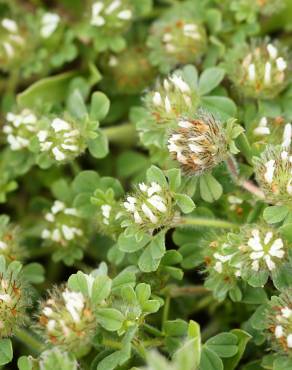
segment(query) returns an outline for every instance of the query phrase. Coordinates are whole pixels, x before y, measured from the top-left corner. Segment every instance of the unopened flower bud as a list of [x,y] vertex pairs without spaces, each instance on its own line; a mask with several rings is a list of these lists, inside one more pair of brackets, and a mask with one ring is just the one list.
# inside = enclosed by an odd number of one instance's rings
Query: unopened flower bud
[[292,155],[290,149],[285,146],[268,146],[266,150],[262,153],[260,157],[256,157],[254,161],[256,178],[261,188],[264,192],[269,202],[273,204],[290,204],[292,199]]
[[116,34],[120,34],[128,29],[132,21],[134,16],[133,11],[133,7],[130,0],[103,0],[101,1],[93,1],[91,8],[91,17],[90,24],[95,27],[99,30],[104,34],[109,35]]
[[27,319],[26,310],[30,304],[29,293],[29,287],[26,285],[21,273],[21,265],[15,261],[6,266],[4,257],[0,255],[0,338],[11,336],[15,330],[23,325]]
[[[190,16],[180,17],[175,14],[175,16],[163,18],[154,23],[151,29],[151,34],[147,42],[150,49],[150,60],[152,60],[153,65],[158,66],[161,72],[167,73],[174,67],[181,64],[193,63],[199,60],[202,55],[206,52],[207,44],[207,37],[205,29],[202,24]],[[175,12],[173,8],[171,12]]]
[[157,87],[152,91],[146,94],[144,99],[146,108],[158,125],[172,123],[176,121],[179,116],[190,114],[190,115],[195,114],[199,101],[198,93],[187,82],[180,73],[175,72],[162,82],[157,82]]
[[30,143],[30,140],[37,130],[37,126],[36,125],[38,120],[36,116],[33,112],[28,109],[23,109],[19,114],[15,114],[11,112],[7,113],[6,118],[6,122],[3,127],[3,131],[6,136],[6,139],[12,151],[17,151],[28,147]]
[[284,291],[279,297],[273,296],[270,301],[264,317],[266,326],[266,330],[267,336],[274,350],[290,356],[292,355],[292,300],[291,289],[289,289]]
[[100,232],[105,235],[115,240],[122,230],[121,225],[121,221],[123,213],[123,209],[120,203],[114,197],[114,193],[111,188],[105,192],[99,189],[94,193],[94,197],[91,198],[91,202],[98,207],[97,212],[97,226]]
[[210,170],[219,164],[226,158],[228,151],[228,144],[226,134],[223,125],[211,115],[207,113],[203,113],[192,119],[186,118],[180,118],[178,121],[178,128],[172,131],[168,140],[168,149],[174,160],[178,161],[181,168],[186,174],[195,175],[200,175],[205,172]]
[[68,207],[62,202],[57,200],[54,203],[49,212],[45,214],[45,219],[47,223],[46,228],[42,230],[41,236],[45,241],[45,245],[55,245],[58,249],[61,254],[61,249],[69,251],[68,253],[74,249],[85,248],[87,242],[84,230],[85,230],[85,224],[83,219],[79,217],[78,212],[76,208]]
[[10,218],[4,215],[0,215],[0,255],[4,256],[7,262],[10,262],[16,260],[22,260],[25,256],[25,251],[20,242],[20,228],[8,222]]
[[164,188],[156,182],[151,182],[150,184],[140,183],[135,193],[130,196],[127,196],[123,204],[124,210],[124,214],[126,218],[122,225],[128,226],[132,224],[142,230],[147,231],[161,228],[174,222],[174,218],[176,214],[174,208],[174,203],[169,189]]
[[39,370],[48,370],[53,368],[65,370],[76,370],[79,368],[78,363],[72,354],[67,352],[62,351],[60,348],[56,347],[53,348],[42,352],[38,360]]
[[24,36],[25,32],[23,29],[21,30],[18,24],[15,20],[8,18],[4,18],[0,20],[0,32],[1,36],[0,53],[0,59],[1,69],[8,70],[16,65],[21,61],[21,57],[25,50],[25,38]]
[[57,289],[50,293],[49,298],[41,304],[38,320],[38,328],[47,342],[51,344],[56,345],[63,349],[74,353],[78,353],[85,347],[89,346],[94,335],[97,323],[94,313],[88,298],[84,296],[79,292],[74,292],[65,287]]
[[227,72],[230,78],[236,87],[239,93],[249,98],[266,99],[271,99],[278,95],[288,84],[290,73],[285,51],[276,44],[263,42],[259,45],[251,45],[237,51],[233,51],[227,55],[226,61]]
[[139,93],[148,86],[150,85],[156,74],[154,67],[150,63],[148,59],[148,51],[144,44],[132,46],[118,54],[111,54],[103,58],[101,62],[101,68],[104,73],[102,85],[106,91],[113,92],[114,90],[116,94],[135,94]]
[[85,149],[85,140],[80,129],[75,122],[63,119],[56,117],[50,121],[48,125],[38,131],[37,136],[38,141],[39,145],[39,149],[41,153],[47,153],[50,158],[55,161],[62,163],[69,161],[75,158],[82,153]]

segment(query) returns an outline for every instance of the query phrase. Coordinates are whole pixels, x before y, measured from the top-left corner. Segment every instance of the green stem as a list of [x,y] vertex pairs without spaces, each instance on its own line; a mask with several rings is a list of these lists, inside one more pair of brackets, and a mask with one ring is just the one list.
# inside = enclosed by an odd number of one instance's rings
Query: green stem
[[166,296],[163,310],[162,319],[162,330],[164,330],[165,324],[168,319],[169,312],[170,306],[170,302],[171,298],[169,294],[168,296]]
[[116,144],[123,145],[127,145],[135,143],[137,139],[137,136],[135,128],[133,124],[129,123],[126,123],[121,125],[102,128],[102,130],[105,134],[110,142]]
[[[123,348],[123,344],[120,342],[110,339],[104,338],[102,342],[103,347],[107,347],[118,350]],[[158,338],[154,338],[152,339],[141,341],[141,345],[143,345],[143,347],[152,347],[159,346],[163,344],[163,340]]]
[[174,297],[172,298],[183,296],[191,296],[201,294],[211,293],[208,289],[201,285],[180,286],[173,285],[170,285],[165,288],[165,289],[170,297]]
[[180,222],[176,227],[194,226],[205,227],[224,228],[229,229],[233,229],[238,228],[241,226],[240,225],[232,223],[228,221],[217,219],[194,217],[181,217]]
[[144,330],[148,332],[148,333],[153,335],[157,337],[162,337],[164,336],[162,332],[156,328],[148,324],[144,323],[143,326]]
[[16,338],[23,343],[28,347],[30,347],[35,353],[39,353],[43,351],[45,347],[45,345],[41,342],[39,341],[37,337],[32,334],[32,333],[25,329],[17,329],[15,333]]

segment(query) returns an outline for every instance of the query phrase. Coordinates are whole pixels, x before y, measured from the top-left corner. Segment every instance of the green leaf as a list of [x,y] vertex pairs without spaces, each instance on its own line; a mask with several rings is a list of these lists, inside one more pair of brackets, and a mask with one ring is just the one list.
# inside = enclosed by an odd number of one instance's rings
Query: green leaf
[[108,113],[110,106],[110,102],[106,95],[104,93],[100,92],[94,92],[92,95],[91,99],[90,114],[90,118],[95,121],[100,121],[105,118]]
[[70,203],[72,200],[72,192],[70,187],[65,179],[59,179],[52,184],[52,186],[51,190],[55,198],[62,201],[66,203]]
[[132,253],[137,251],[144,247],[145,245],[149,243],[151,239],[149,235],[145,234],[144,234],[142,239],[139,241],[136,240],[135,236],[132,235],[128,236],[124,234],[126,233],[121,233],[118,239],[118,246],[121,251],[128,253]]
[[202,350],[201,357],[200,366],[200,370],[223,370],[223,363],[216,353],[204,346]]
[[33,365],[29,358],[26,356],[22,356],[18,358],[17,365],[19,369],[20,370],[31,370],[33,369]]
[[208,110],[212,113],[219,116],[222,119],[227,119],[231,117],[235,117],[237,113],[237,108],[234,102],[230,99],[226,97],[222,96],[205,96],[201,98],[202,106],[204,108]]
[[238,350],[237,345],[237,338],[234,334],[228,333],[221,333],[209,339],[205,344],[208,348],[209,349],[213,351],[219,356],[223,358],[227,357],[231,357],[235,355],[236,354]]
[[97,320],[106,330],[111,331],[116,331],[120,329],[123,323],[124,319],[124,317],[121,312],[116,309],[110,308],[101,308],[97,310],[97,315],[96,313]]
[[138,263],[138,265],[141,271],[146,272],[151,272],[156,271],[159,265],[160,261],[160,259],[154,259],[152,256],[151,250],[150,246],[147,246],[139,258]]
[[149,166],[149,159],[144,155],[143,154],[132,151],[126,151],[121,154],[117,160],[117,172],[119,177],[129,177],[139,172]]
[[36,106],[41,105],[45,102],[46,104],[51,103],[58,103],[58,104],[66,98],[70,83],[72,78],[76,76],[76,72],[68,72],[54,76],[45,78],[40,80],[29,86],[26,90],[21,93],[17,95],[17,101],[20,106],[34,109]]
[[22,271],[25,279],[30,282],[35,284],[39,284],[45,281],[45,270],[43,266],[41,264],[37,263],[28,263],[30,264],[26,264],[23,268]]
[[174,192],[178,190],[181,185],[181,173],[180,169],[179,169],[174,168],[167,171],[167,175],[169,182],[169,186],[170,190]]
[[90,170],[86,170],[88,171],[83,171],[78,173],[78,174],[74,179],[72,185],[73,190],[77,193],[85,193],[87,192],[92,193],[95,191],[99,184],[99,180],[100,178],[97,172]]
[[146,174],[148,182],[156,182],[162,186],[165,187],[169,186],[162,170],[157,167],[153,165],[147,170],[147,172]]
[[108,297],[111,291],[111,287],[112,283],[111,279],[107,276],[105,275],[101,275],[96,277],[93,283],[92,290],[92,294],[91,299],[94,304],[98,305]]
[[2,366],[12,361],[13,355],[13,351],[12,344],[10,339],[1,339],[0,342],[0,366]]
[[223,79],[225,74],[225,70],[219,67],[212,67],[205,70],[204,70],[200,77],[199,82],[199,91],[200,95],[204,95],[208,93],[213,90],[216,86],[218,86]]
[[174,194],[173,196],[176,201],[177,204],[181,211],[186,214],[191,212],[194,210],[195,206],[194,202],[193,201],[188,195],[182,194]]
[[221,184],[210,174],[206,174],[200,177],[200,193],[203,200],[210,203],[220,198],[223,192],[223,189]]
[[85,118],[87,114],[87,109],[82,96],[79,90],[75,89],[69,96],[67,100],[67,105],[66,103],[67,108],[71,115],[77,119],[81,120]]
[[288,242],[292,243],[292,223],[288,223],[284,225],[279,228],[280,233],[282,234],[285,239],[287,239]]
[[103,158],[108,154],[109,150],[108,141],[107,137],[103,131],[102,130],[98,130],[97,135],[97,137],[88,141],[88,148],[91,155],[95,158]]
[[283,221],[288,214],[289,211],[287,207],[285,206],[272,206],[265,208],[265,209],[263,213],[263,217],[266,222],[271,224],[276,223]]
[[88,295],[88,286],[86,277],[84,273],[80,271],[79,271],[75,274],[73,274],[69,277],[68,282],[68,286],[71,290],[75,291],[80,292],[85,295]]
[[224,360],[224,370],[232,370],[236,369],[244,353],[247,343],[251,340],[252,336],[246,332],[242,330],[238,329],[235,329],[231,330],[231,333],[237,337],[237,344],[238,350],[236,354],[232,357],[225,359]]
[[120,362],[123,358],[123,354],[121,351],[118,351],[114,352],[106,357],[101,361],[100,362],[96,368],[96,370],[112,370],[116,368],[120,363]]

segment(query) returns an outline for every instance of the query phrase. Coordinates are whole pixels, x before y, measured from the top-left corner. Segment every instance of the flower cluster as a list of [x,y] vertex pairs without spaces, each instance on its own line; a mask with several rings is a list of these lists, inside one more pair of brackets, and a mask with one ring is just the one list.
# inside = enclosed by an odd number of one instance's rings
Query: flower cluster
[[200,175],[216,166],[226,158],[228,151],[228,144],[226,134],[223,125],[211,115],[206,113],[203,113],[192,119],[186,118],[180,118],[178,121],[178,128],[173,130],[168,140],[168,149],[174,160],[178,161],[184,173],[194,175]]
[[167,78],[162,81],[164,82],[157,82],[157,86],[155,90],[147,93],[144,99],[145,105],[147,109],[157,124],[166,124],[175,121],[180,115],[194,115],[198,106],[199,100],[197,92],[191,88],[189,84],[185,80],[178,72],[175,72]]
[[204,285],[208,288],[211,289],[218,300],[223,300],[226,296],[228,292],[236,288],[238,278],[241,276],[241,266],[240,262],[234,266],[230,264],[230,262],[233,256],[232,247],[227,235],[219,235],[221,236],[216,235],[214,240],[211,236],[208,240],[206,247],[205,258],[206,272],[209,273]]
[[255,170],[256,178],[261,188],[264,192],[268,201],[274,204],[290,204],[292,197],[292,156],[289,148],[291,141],[291,126],[290,124],[286,127],[289,129],[285,133],[285,139],[288,132],[287,139],[284,140],[282,146],[268,146],[266,150],[262,153],[260,157],[255,158],[254,162],[255,164]]
[[161,72],[167,73],[174,67],[180,64],[186,64],[196,62],[205,53],[207,46],[207,38],[205,29],[201,23],[196,20],[189,17],[182,18],[178,16],[173,18],[164,20],[159,20],[154,23],[150,31],[151,33],[147,41],[147,44],[150,49],[150,58],[153,64],[160,67]]
[[129,26],[132,21],[133,15],[133,11],[131,3],[129,0],[105,0],[101,1],[93,1],[91,8],[91,18],[90,22],[92,26],[102,29],[105,34],[116,34],[125,31]]
[[[208,244],[207,251],[207,256],[205,259],[207,270],[209,275],[205,285],[214,291],[220,298],[237,285],[239,278],[245,281],[252,286],[264,286],[270,275],[274,281],[275,274],[288,260],[287,244],[279,234],[276,229],[260,225],[246,225],[237,233],[230,233],[217,236]],[[219,290],[219,281],[221,281],[221,286]]]
[[266,270],[272,271],[286,259],[287,253],[283,239],[279,236],[276,230],[256,227],[246,227],[242,233],[243,238],[242,243],[239,247],[238,257],[241,261],[243,270],[248,270],[250,269],[256,272]]
[[285,56],[285,52],[274,44],[265,42],[259,45],[253,45],[246,48],[246,55],[241,55],[237,54],[233,59],[229,53],[227,56],[228,63],[227,70],[230,78],[240,93],[247,97],[263,99],[272,99],[282,91],[286,87],[290,77],[288,63]]
[[[129,46],[126,51],[123,51],[117,55],[112,53],[108,55],[102,60],[101,67],[104,74],[102,86],[104,86],[105,90],[110,92],[111,94],[114,90],[116,94],[132,94],[139,93],[144,89],[150,85],[156,74],[156,70],[151,65],[148,59],[148,51],[144,44],[141,45]],[[126,70],[128,74],[124,74]]]
[[156,182],[151,182],[150,184],[140,183],[136,191],[132,196],[128,195],[123,205],[125,210],[126,221],[123,222],[122,226],[128,226],[133,223],[140,229],[147,231],[152,231],[173,223],[176,215],[171,194],[168,189],[164,188]]
[[77,208],[68,208],[62,201],[56,200],[51,208],[50,212],[46,213],[45,218],[47,222],[47,227],[42,232],[42,238],[50,244],[52,243],[65,248],[76,246],[83,248],[85,243],[84,230],[84,225],[83,221],[78,215]]
[[42,15],[40,25],[40,34],[42,38],[47,39],[51,37],[54,32],[55,32],[59,25],[61,20],[60,16],[56,13],[47,12]]
[[265,117],[267,116],[263,116],[258,119],[256,119],[252,122],[248,128],[247,132],[248,136],[254,147],[258,152],[262,151],[264,147],[268,144],[272,144],[277,145],[282,142],[284,146],[288,146],[284,143],[290,141],[291,141],[291,123],[286,122],[284,118],[280,116],[275,118]]
[[4,256],[0,256],[0,338],[11,336],[14,330],[22,326],[26,320],[26,310],[30,303],[28,292],[29,291],[28,287],[23,279],[21,271],[21,266],[19,262],[12,262],[6,267]]
[[52,368],[59,368],[63,370],[76,370],[79,368],[77,360],[70,353],[62,351],[59,347],[55,347],[45,351],[41,353],[40,357],[36,360],[32,359],[31,357],[28,359],[32,366],[37,363],[38,367],[37,370],[46,370]]
[[37,136],[39,143],[40,152],[46,153],[51,158],[61,163],[67,161],[71,160],[83,152],[85,148],[85,144],[84,139],[80,130],[77,126],[75,122],[62,119],[57,117],[53,119],[50,123],[49,127],[43,128],[38,131]]
[[1,214],[0,219],[0,255],[4,256],[7,261],[22,260],[25,255],[25,249],[21,246],[20,241],[20,232],[19,227],[9,223],[9,217]]
[[292,309],[291,290],[289,289],[282,293],[279,297],[273,296],[270,301],[269,306],[265,313],[268,335],[271,343],[276,351],[279,351],[290,356],[292,355]]
[[114,198],[114,193],[111,188],[105,192],[99,189],[94,192],[94,197],[92,197],[91,202],[98,207],[97,212],[97,226],[101,233],[115,240],[121,232],[121,219],[123,214],[121,204]]
[[256,18],[258,14],[266,16],[269,16],[282,11],[285,6],[285,2],[282,0],[275,1],[273,0],[229,0],[228,2],[231,10],[235,12],[237,20],[241,21],[245,20],[250,23],[255,22]]
[[41,304],[41,311],[38,318],[38,327],[47,342],[58,346],[74,353],[78,353],[83,347],[87,347],[90,343],[95,332],[96,326],[97,325],[95,316],[88,300],[82,293],[72,291],[67,288],[61,288],[52,292],[47,300]]
[[1,40],[0,49],[0,58],[1,66],[0,68],[7,69],[19,60],[23,51],[25,47],[25,39],[23,36],[23,32],[21,32],[19,26],[13,19],[8,18],[4,18],[1,20],[0,27]]
[[6,136],[7,143],[10,145],[11,150],[15,151],[20,150],[29,146],[32,137],[37,129],[37,121],[38,121],[37,117],[33,112],[28,109],[23,109],[19,114],[15,114],[11,112],[7,113],[6,118],[6,123],[3,127],[3,131]]

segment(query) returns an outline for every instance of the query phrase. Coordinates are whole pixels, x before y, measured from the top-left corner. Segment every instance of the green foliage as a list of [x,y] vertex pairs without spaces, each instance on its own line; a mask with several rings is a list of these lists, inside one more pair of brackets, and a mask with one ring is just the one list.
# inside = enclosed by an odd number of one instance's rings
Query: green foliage
[[292,8],[290,0],[75,0],[46,1],[42,0],[0,0],[0,202],[2,206],[0,217],[0,367],[24,370],[143,370],[292,370],[292,148],[292,76],[290,42]]

